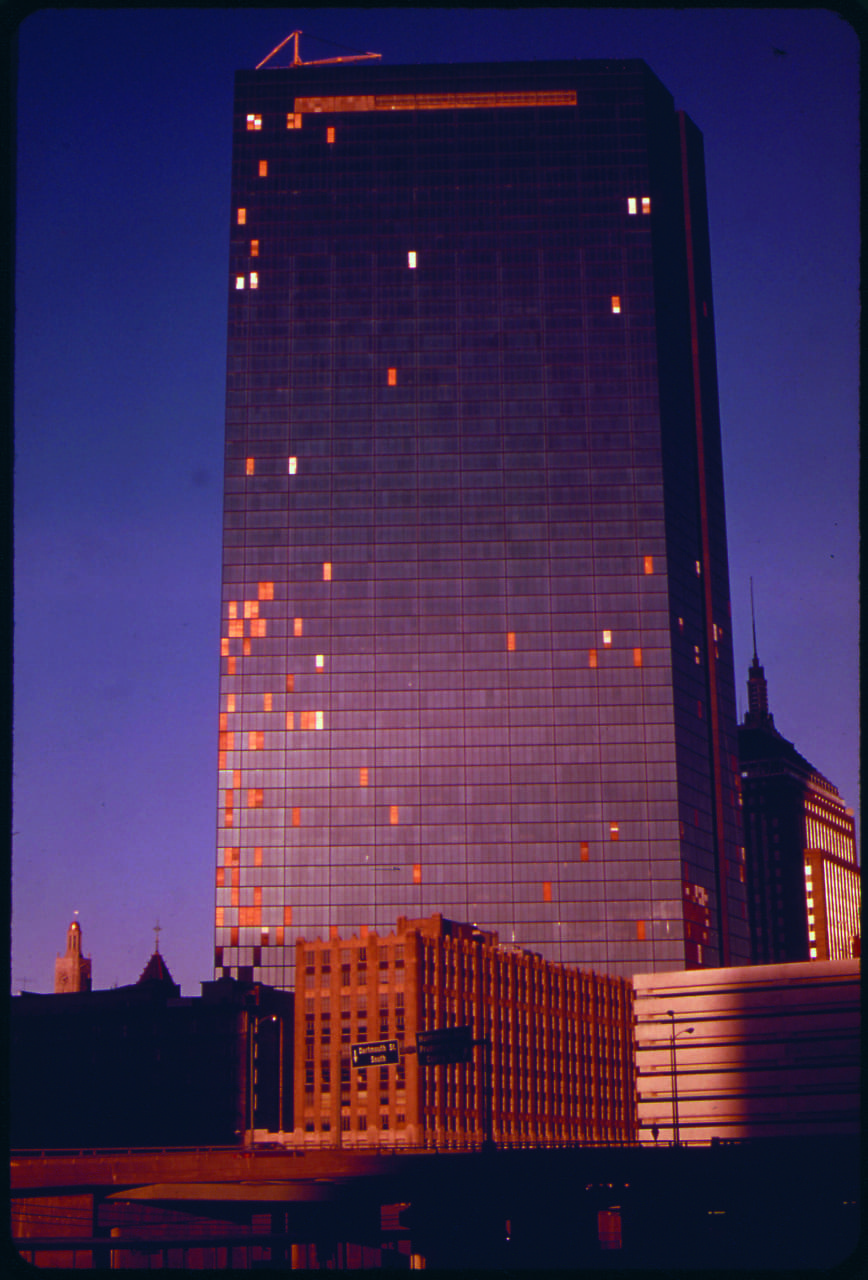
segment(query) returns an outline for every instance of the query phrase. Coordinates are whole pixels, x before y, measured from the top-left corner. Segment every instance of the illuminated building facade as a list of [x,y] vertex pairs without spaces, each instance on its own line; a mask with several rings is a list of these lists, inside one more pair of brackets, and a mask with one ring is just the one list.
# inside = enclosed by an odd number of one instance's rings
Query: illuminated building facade
[[622,976],[648,969],[747,962],[749,951],[736,791],[736,724],[702,137],[643,62],[572,62],[484,65],[299,67],[238,73],[234,114],[226,431],[215,974],[291,986],[295,938],[389,929],[397,915],[475,920],[550,960]]
[[857,855],[854,813],[843,802],[835,786],[814,768],[776,728],[768,707],[768,693],[764,672],[755,651],[749,674],[749,709],[738,731],[751,934],[754,960],[758,964],[853,958],[860,955],[861,915],[861,876]]
[[[459,1146],[480,1144],[489,1131],[499,1145],[552,1145],[576,1143],[629,1143],[635,1136],[632,1012],[630,980],[602,976],[551,963],[530,952],[498,946],[497,935],[435,916],[421,920],[398,919],[396,932],[296,942],[295,1140],[314,1145],[392,1145]],[[491,1041],[490,1078],[482,1045],[475,1046],[470,1062],[421,1066],[414,1053],[417,1031],[469,1026],[474,1039]],[[352,1067],[351,1045],[396,1040],[400,1056],[397,1065]]]

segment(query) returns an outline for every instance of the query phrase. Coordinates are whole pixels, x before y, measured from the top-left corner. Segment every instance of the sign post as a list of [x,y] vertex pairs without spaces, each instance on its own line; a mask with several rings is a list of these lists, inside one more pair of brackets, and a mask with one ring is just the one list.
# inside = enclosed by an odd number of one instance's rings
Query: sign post
[[357,1069],[363,1069],[376,1066],[396,1065],[399,1061],[399,1048],[397,1040],[355,1044],[351,1046],[351,1056],[352,1066]]

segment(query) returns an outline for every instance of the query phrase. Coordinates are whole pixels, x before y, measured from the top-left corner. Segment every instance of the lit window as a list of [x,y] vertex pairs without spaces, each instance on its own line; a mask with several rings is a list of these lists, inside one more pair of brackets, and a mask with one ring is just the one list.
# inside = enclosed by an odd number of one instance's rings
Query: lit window
[[264,638],[267,633],[267,620],[264,618],[251,619],[250,632],[251,636],[257,638]]
[[634,197],[629,197],[627,201],[629,215],[635,215],[637,212],[637,199]]
[[592,669],[596,669],[598,664],[598,657],[596,649],[590,649],[588,657],[588,666]]
[[654,571],[654,561],[652,555],[646,555],[644,558],[644,573],[647,575],[653,575]]
[[641,198],[642,215],[648,215],[651,211],[651,198],[646,196]]
[[302,126],[302,113],[287,113],[287,129],[300,129]]
[[389,813],[389,820],[391,825],[397,825],[399,820],[399,811],[397,805],[391,805]]
[[247,131],[260,131],[262,127],[262,119],[261,115],[255,114],[248,114],[246,118]]
[[246,225],[246,208],[239,207],[237,211],[237,221],[238,225]]
[[290,673],[286,675],[286,693],[294,693],[294,675]]
[[292,827],[300,827],[301,823],[301,812],[299,807],[292,807]]
[[641,647],[634,647],[633,652],[633,657],[634,667],[641,668],[643,663],[642,652]]
[[242,274],[242,276],[237,276],[235,283],[236,290],[243,290],[245,287],[245,278]]
[[229,642],[228,638],[221,638],[221,657],[229,657]]
[[293,626],[294,634],[296,638],[303,636],[303,619],[299,617],[295,617]]
[[258,272],[251,272],[250,277],[250,289],[257,289],[259,281],[258,280]]
[[332,573],[332,566],[330,562],[324,562],[323,567],[323,580],[327,582],[331,581]]
[[413,866],[413,884],[420,884],[422,879],[421,870],[421,864],[416,862]]
[[580,857],[583,862],[589,861],[589,843],[586,841],[580,841]]
[[701,577],[701,562],[696,559],[695,564],[696,575]]
[[250,256],[255,257],[259,256],[259,245],[260,243],[258,239],[255,239],[250,241]]
[[610,630],[603,630],[602,635],[602,642],[604,647],[608,647],[611,646],[612,640],[612,634]]
[[264,750],[264,733],[261,731],[250,731],[248,738],[248,749],[252,751],[260,750]]
[[701,662],[700,649],[698,645],[694,645],[694,659],[696,664],[700,666]]
[[268,172],[268,164],[267,160],[260,160],[258,166],[258,174],[261,178],[267,176]]
[[417,265],[417,255],[415,251],[408,251],[408,267],[411,269],[415,269]]
[[246,460],[246,475],[253,475],[255,472],[255,459],[252,457],[248,457]]
[[293,475],[297,474],[297,458],[293,456],[288,458],[288,474]]
[[236,619],[238,615],[237,612],[237,602],[231,601],[228,606],[228,615],[230,619]]
[[293,731],[294,727],[294,718],[293,720],[294,713],[291,711],[287,711],[286,714],[285,726],[287,731]]
[[683,633],[684,629],[684,620],[682,616],[677,618],[679,632]]
[[227,713],[234,713],[236,709],[236,696],[233,692],[227,695]]
[[315,657],[315,663],[316,669],[320,671],[324,669],[324,655],[318,653]]
[[248,600],[244,602],[244,615],[245,619],[258,618],[259,614],[259,606],[257,601]]
[[263,708],[264,712],[271,712],[273,708],[273,696],[271,692],[265,692],[263,695]]
[[248,808],[258,808],[263,806],[263,793],[262,789],[248,789],[247,797],[247,802]]
[[544,881],[542,884],[542,896],[544,902],[549,903],[552,901],[552,887],[550,881]]
[[291,905],[286,905],[284,908],[284,926],[291,926],[292,922],[292,909]]
[[645,941],[646,935],[645,920],[637,920],[636,925],[637,941]]
[[229,634],[229,638],[242,638],[244,633],[244,625],[242,620],[230,620],[228,630]]
[[250,643],[250,639],[244,639],[242,647],[242,656],[250,656],[251,650]]
[[397,385],[397,368],[388,368],[387,373],[387,383],[389,386],[393,386]]
[[515,634],[514,632],[507,632],[507,650],[510,652],[514,652],[516,647]]
[[236,671],[236,659],[233,655],[228,658],[227,674],[231,675],[235,675]]
[[614,842],[619,840],[619,823],[610,823],[609,828],[610,836],[610,840]]
[[270,581],[263,581],[258,583],[258,599],[262,601],[274,600],[274,583]]
[[318,709],[315,713],[315,730],[321,730],[324,728],[324,712]]
[[621,310],[621,301],[619,296],[613,295],[611,298],[611,309],[613,314],[620,314]]
[[369,777],[368,767],[362,766],[359,770],[359,785],[362,787],[368,787]]
[[217,927],[222,927],[224,922],[224,908],[221,906],[217,906],[215,912],[215,923]]
[[335,128],[330,125],[327,129],[326,141],[330,144],[334,143],[335,139]]

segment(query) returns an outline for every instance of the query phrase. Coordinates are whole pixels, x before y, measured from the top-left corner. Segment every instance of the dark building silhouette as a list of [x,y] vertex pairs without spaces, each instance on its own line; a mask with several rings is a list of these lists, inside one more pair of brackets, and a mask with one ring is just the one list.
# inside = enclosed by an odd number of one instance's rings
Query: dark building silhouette
[[773,964],[810,960],[848,959],[860,955],[861,890],[853,811],[846,807],[835,786],[815,768],[779,732],[769,711],[767,681],[756,654],[756,639],[748,681],[748,710],[738,732],[752,953],[755,964]]
[[749,946],[736,789],[736,721],[702,136],[643,62],[610,60],[468,65],[304,67],[238,72],[234,113],[225,469],[215,973],[291,987],[296,938],[388,929],[398,915],[485,921],[504,942],[534,949],[546,959],[620,976],[646,970],[747,963]]
[[250,1124],[251,1065],[257,1075],[252,1086],[256,1127],[272,1130],[292,1127],[292,1043],[293,995],[229,979],[203,983],[200,998],[183,997],[161,954],[155,950],[136,985],[60,996],[25,993],[11,999],[10,1039],[11,1145],[15,1148],[229,1144],[243,1142]]
[[81,926],[77,920],[73,920],[69,926],[67,934],[67,948],[64,956],[58,955],[55,962],[55,994],[66,994],[91,990],[92,978],[90,957],[83,957],[81,949],[82,939]]

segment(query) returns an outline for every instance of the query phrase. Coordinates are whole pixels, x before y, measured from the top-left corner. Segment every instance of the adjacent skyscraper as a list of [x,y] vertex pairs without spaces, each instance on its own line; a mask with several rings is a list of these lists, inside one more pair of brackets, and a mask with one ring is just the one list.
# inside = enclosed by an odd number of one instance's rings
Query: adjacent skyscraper
[[755,649],[748,679],[749,709],[738,732],[743,797],[750,927],[753,959],[758,964],[850,958],[861,955],[861,876],[857,855],[854,813],[845,805],[836,788],[780,734],[769,711],[767,682]]
[[736,724],[702,137],[643,62],[565,62],[531,64],[309,67],[238,73],[232,179],[215,971],[282,985],[292,981],[293,941],[442,913],[558,960],[613,973],[747,962],[749,951],[736,777]]

